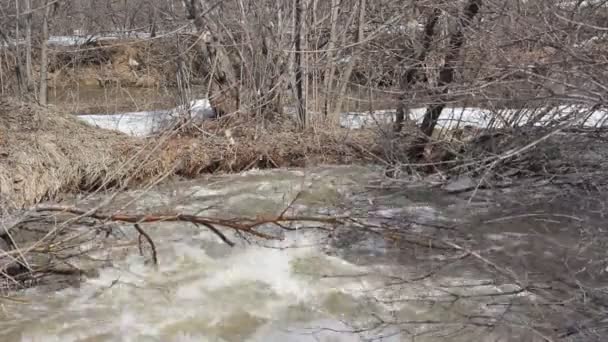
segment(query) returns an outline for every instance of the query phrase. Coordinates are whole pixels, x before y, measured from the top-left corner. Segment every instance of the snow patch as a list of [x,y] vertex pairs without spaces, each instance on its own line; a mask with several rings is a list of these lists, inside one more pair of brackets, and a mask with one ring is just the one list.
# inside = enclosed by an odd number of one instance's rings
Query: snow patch
[[104,115],[106,114],[80,115],[78,117],[91,125],[101,128],[119,131],[134,136],[145,136],[153,134],[166,128],[171,126],[182,113],[189,111],[191,120],[203,120],[215,118],[215,114],[208,100],[206,99],[199,99],[190,102],[189,108],[176,108],[166,111],[152,111],[134,112]]
[[[600,127],[607,126],[608,120],[608,110],[593,110],[579,106],[559,106],[551,109],[542,108],[494,110],[472,107],[461,107],[445,108],[442,112],[437,124],[438,128],[452,129],[465,126],[488,127],[491,123],[496,128],[517,125],[523,125],[532,120],[536,115],[543,114],[543,111],[549,110],[548,114],[544,115],[544,119],[534,124],[540,126],[549,124],[553,121],[572,120],[572,125],[580,125],[584,127]],[[380,110],[372,112],[350,112],[342,113],[340,119],[341,127],[353,129],[391,125],[395,120],[396,110]],[[427,108],[414,108],[409,111],[409,118],[419,124],[421,124]]]

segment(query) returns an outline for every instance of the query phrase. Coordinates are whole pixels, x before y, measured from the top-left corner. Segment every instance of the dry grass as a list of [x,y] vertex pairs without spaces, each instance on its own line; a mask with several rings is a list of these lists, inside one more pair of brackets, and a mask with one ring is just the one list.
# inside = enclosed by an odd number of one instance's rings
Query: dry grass
[[6,208],[18,208],[31,205],[45,199],[51,199],[62,192],[89,191],[133,185],[169,174],[176,174],[189,177],[211,172],[236,172],[256,167],[262,168],[302,166],[319,163],[351,163],[359,161],[374,161],[372,154],[381,150],[373,132],[351,132],[339,129],[298,132],[293,129],[293,124],[284,122],[260,128],[249,120],[239,119],[214,123],[191,131],[187,134],[175,134],[145,139],[131,137],[115,132],[91,127],[70,115],[44,110],[31,105],[25,105],[9,100],[0,100],[0,191],[2,206]]
[[4,205],[11,207],[19,207],[37,202],[46,198],[51,198],[61,192],[82,188],[89,188],[102,184],[104,180],[119,179],[123,175],[115,173],[128,157],[124,152],[138,144],[137,140],[129,139],[117,133],[95,129],[67,115],[43,111],[33,106],[25,106],[14,101],[4,100],[0,104],[0,155],[0,191]]

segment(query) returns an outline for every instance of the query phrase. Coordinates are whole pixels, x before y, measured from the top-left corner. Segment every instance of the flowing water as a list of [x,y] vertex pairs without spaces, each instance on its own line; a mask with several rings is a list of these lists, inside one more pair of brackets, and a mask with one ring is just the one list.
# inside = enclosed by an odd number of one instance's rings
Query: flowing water
[[[157,245],[159,262],[157,269],[133,249],[125,258],[114,258],[111,266],[101,269],[98,277],[89,278],[77,288],[69,288],[50,294],[34,288],[20,294],[19,301],[4,300],[0,314],[0,341],[354,341],[509,341],[518,336],[515,330],[489,329],[482,324],[470,324],[470,315],[489,316],[504,314],[504,308],[483,306],[484,296],[476,300],[451,301],[448,293],[466,295],[511,291],[513,286],[494,284],[479,270],[461,269],[411,281],[403,281],[409,275],[426,274],[422,266],[447,257],[438,251],[412,261],[410,252],[394,248],[383,238],[346,226],[344,235],[321,230],[303,229],[287,232],[283,241],[245,241],[232,234],[237,246],[230,248],[208,231],[186,223],[157,223],[144,226]],[[218,176],[198,180],[170,182],[147,191],[137,190],[119,194],[111,206],[133,212],[172,210],[210,216],[235,217],[279,213],[300,193],[289,214],[367,216],[369,222],[381,225],[402,216],[418,222],[458,221],[458,205],[442,203],[431,191],[375,190],[371,194],[368,185],[379,183],[381,173],[371,167],[321,167],[307,170],[252,171],[238,175]],[[81,205],[101,203],[104,196],[81,201]],[[122,230],[134,237],[132,227],[125,225]],[[411,230],[424,230],[423,225],[412,225]]]

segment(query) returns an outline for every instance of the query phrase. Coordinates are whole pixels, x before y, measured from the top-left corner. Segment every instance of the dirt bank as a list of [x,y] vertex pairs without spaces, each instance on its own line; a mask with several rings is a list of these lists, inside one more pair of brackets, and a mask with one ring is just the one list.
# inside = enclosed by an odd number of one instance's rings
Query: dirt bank
[[51,82],[50,86],[57,87],[74,85],[95,86],[104,87],[113,86],[155,88],[175,85],[176,64],[179,56],[192,67],[193,76],[204,77],[199,71],[196,64],[196,51],[190,51],[183,55],[172,39],[145,40],[102,40],[93,41],[80,47],[71,47],[55,46],[49,66]]

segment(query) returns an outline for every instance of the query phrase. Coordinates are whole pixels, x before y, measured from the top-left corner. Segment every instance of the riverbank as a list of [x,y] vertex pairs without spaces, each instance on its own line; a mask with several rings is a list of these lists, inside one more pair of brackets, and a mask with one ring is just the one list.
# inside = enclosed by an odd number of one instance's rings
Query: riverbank
[[399,135],[391,136],[378,129],[357,129],[315,126],[305,131],[296,131],[294,123],[286,119],[262,127],[247,118],[229,118],[225,120],[205,122],[201,128],[162,130],[149,136],[131,136],[115,131],[92,127],[75,116],[5,99],[0,102],[0,190],[3,208],[8,210],[28,207],[42,200],[52,200],[62,193],[103,191],[128,188],[154,182],[160,178],[176,175],[191,178],[203,174],[222,172],[239,172],[257,168],[302,167],[321,164],[346,164],[369,163],[382,165],[394,175],[438,173],[442,183],[449,183],[463,175],[468,187],[475,185],[483,187],[505,184],[517,177],[535,177],[549,181],[561,181],[572,185],[603,186],[606,182],[608,152],[603,143],[608,137],[606,130],[589,128],[548,130],[542,128],[477,130],[464,137],[455,133],[430,144],[422,165],[408,163],[408,151],[417,136],[413,131],[405,131]]
[[379,152],[380,144],[371,131],[352,132],[341,129],[335,129],[298,132],[293,127],[293,123],[287,122],[270,125],[262,129],[245,120],[226,124],[217,122],[206,125],[205,130],[187,134],[175,132],[147,137],[135,137],[113,131],[91,127],[73,115],[51,111],[9,100],[3,100],[0,104],[0,142],[2,157],[0,161],[0,184],[3,208],[23,208],[44,200],[54,199],[61,193],[78,191],[91,192],[126,188],[172,175],[194,177],[201,174],[217,172],[237,172],[255,168],[299,167],[319,163],[353,163],[374,161],[374,155]]

